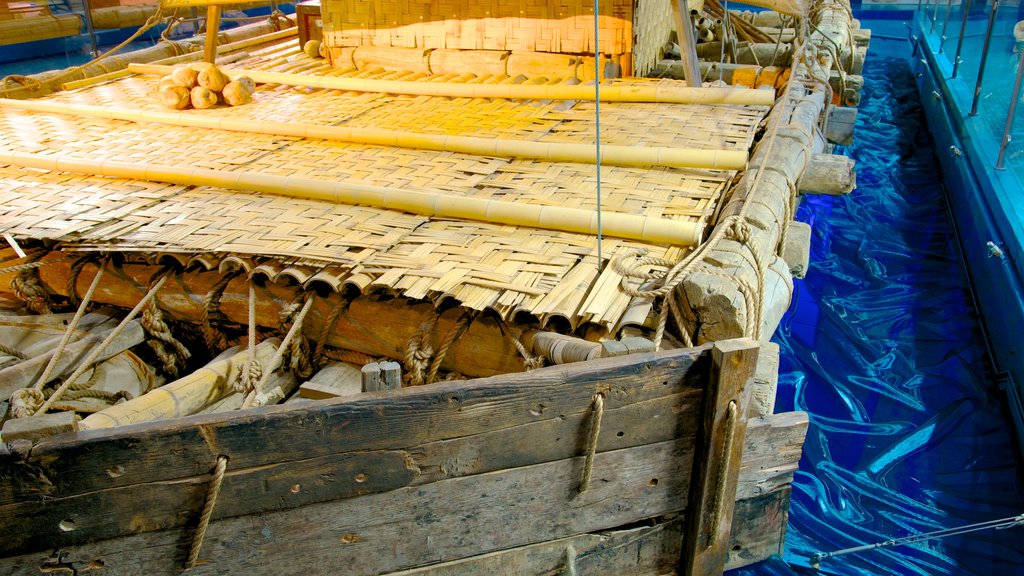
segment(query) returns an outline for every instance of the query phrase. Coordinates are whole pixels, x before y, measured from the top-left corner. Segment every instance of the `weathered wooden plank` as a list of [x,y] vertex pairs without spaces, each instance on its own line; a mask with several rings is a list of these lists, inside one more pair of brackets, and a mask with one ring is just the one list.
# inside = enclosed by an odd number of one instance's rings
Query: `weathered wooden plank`
[[[324,566],[344,566],[348,574],[372,574],[432,563],[604,529],[684,509],[686,502],[690,462],[687,446],[675,441],[597,454],[595,458],[594,479],[588,492],[576,494],[583,457],[448,480],[345,500],[314,504],[297,509],[212,521],[206,535],[201,564],[189,572],[195,574],[245,573],[250,574],[287,574],[320,573]],[[81,565],[101,561],[106,574],[157,574],[178,573],[184,554],[182,543],[189,535],[189,530],[176,529],[130,536],[66,549],[65,562]],[[34,573],[50,552],[0,559],[0,573]]]
[[737,484],[741,462],[746,429],[746,413],[751,391],[750,385],[756,365],[758,347],[755,341],[740,339],[715,343],[712,349],[713,366],[710,380],[706,388],[701,416],[702,421],[696,437],[694,463],[689,498],[692,504],[689,509],[679,571],[687,576],[717,574],[722,572],[726,560]]
[[78,420],[76,414],[71,411],[64,411],[12,419],[3,423],[2,436],[7,441],[20,440],[27,440],[34,441],[45,437],[67,432],[73,432],[78,430]]
[[[688,350],[614,358],[466,382],[448,382],[385,393],[370,393],[356,399],[340,398],[319,403],[268,407],[234,415],[205,415],[47,439],[34,446],[26,463],[0,467],[0,505],[65,496],[123,486],[205,475],[219,454],[229,456],[234,470],[353,451],[401,449],[434,441],[461,437],[587,411],[594,393],[605,392],[607,409],[700,388],[710,367],[706,347]],[[31,471],[28,475],[7,469],[19,465]],[[113,467],[123,471],[117,476],[106,474]]]

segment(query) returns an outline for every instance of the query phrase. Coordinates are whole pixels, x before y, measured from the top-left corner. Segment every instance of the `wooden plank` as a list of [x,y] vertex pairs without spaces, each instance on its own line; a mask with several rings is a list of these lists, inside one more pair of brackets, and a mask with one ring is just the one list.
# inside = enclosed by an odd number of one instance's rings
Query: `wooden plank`
[[[265,407],[239,414],[204,415],[50,438],[33,447],[30,457],[20,465],[28,471],[0,470],[0,474],[28,481],[0,482],[0,505],[67,496],[130,485],[205,475],[219,454],[228,455],[234,470],[359,450],[401,449],[434,441],[461,437],[584,412],[597,392],[605,392],[607,409],[701,388],[710,364],[707,346],[552,367],[531,372],[463,382],[447,382],[384,393],[368,393],[354,399],[340,398],[309,404]],[[124,473],[113,477],[105,472],[119,466]]]
[[750,386],[757,360],[758,344],[751,340],[739,339],[716,343],[712,349],[713,366],[710,380],[706,388],[701,417],[702,422],[697,435],[689,499],[692,504],[689,510],[679,572],[687,576],[717,574],[723,571],[727,555],[737,481],[739,474],[746,428],[746,413],[750,395]]
[[[344,566],[349,574],[374,574],[616,527],[643,518],[651,518],[685,508],[690,458],[682,442],[673,441],[597,454],[595,460],[593,484],[584,494],[575,493],[583,457],[454,479],[346,500],[310,505],[298,509],[213,521],[207,532],[201,563],[190,574],[246,573],[251,574],[279,574],[283,565],[289,573],[320,573],[324,566]],[[64,549],[66,563],[102,562],[106,574],[163,574],[177,572],[184,556],[183,543],[190,531],[179,529],[142,534]],[[0,560],[0,572],[25,573],[36,569],[49,553],[45,552]]]
[[68,432],[78,431],[78,420],[76,414],[71,411],[65,411],[10,419],[3,423],[2,436],[6,441],[21,440],[35,441],[45,437]]

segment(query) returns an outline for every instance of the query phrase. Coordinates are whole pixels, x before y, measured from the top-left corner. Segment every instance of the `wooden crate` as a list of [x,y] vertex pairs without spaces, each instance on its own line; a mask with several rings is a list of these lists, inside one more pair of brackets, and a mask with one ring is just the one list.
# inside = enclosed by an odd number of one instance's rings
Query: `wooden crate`
[[319,0],[314,0],[300,3],[296,5],[296,11],[299,41],[299,45],[303,46],[310,40],[323,40],[323,24],[321,16],[321,5]]

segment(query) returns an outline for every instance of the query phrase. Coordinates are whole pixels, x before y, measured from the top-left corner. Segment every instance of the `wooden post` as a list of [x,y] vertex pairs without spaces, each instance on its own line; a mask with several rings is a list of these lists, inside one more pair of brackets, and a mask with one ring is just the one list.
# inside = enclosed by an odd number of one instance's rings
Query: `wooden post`
[[216,4],[208,6],[206,22],[204,61],[212,64],[215,63],[217,52],[217,45],[221,16],[221,6]]
[[678,573],[685,576],[698,576],[722,573],[727,558],[737,482],[745,437],[747,405],[750,395],[749,383],[753,377],[759,347],[757,342],[749,339],[736,339],[716,342],[712,350],[712,371],[704,397],[701,424],[696,437],[696,445],[686,513],[686,523]]

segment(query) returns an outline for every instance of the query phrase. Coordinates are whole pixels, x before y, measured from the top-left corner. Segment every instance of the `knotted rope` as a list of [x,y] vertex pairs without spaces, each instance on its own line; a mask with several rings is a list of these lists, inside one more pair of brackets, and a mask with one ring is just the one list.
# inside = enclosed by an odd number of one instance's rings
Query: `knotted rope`
[[43,390],[72,336],[76,330],[95,292],[104,273],[104,265],[100,264],[90,285],[80,302],[75,314],[65,330],[61,339],[40,376],[31,388],[27,389],[16,390],[11,397],[12,414],[16,418],[30,416],[40,409],[44,401]]
[[231,280],[240,274],[242,270],[236,269],[223,275],[204,297],[201,304],[200,329],[207,347],[211,352],[218,353],[224,350],[227,346],[227,339],[224,333],[214,326],[214,322],[221,323],[227,322],[227,318],[219,309],[222,296]]
[[[155,298],[151,298],[142,313],[141,322],[144,329],[151,337],[147,343],[161,362],[164,372],[175,378],[178,376],[181,367],[191,356],[189,350],[179,341],[173,335]],[[166,269],[156,274],[161,284],[171,273],[171,269]]]
[[406,386],[416,386],[424,384],[427,371],[431,367],[429,363],[433,355],[433,350],[431,346],[431,335],[436,325],[439,315],[436,309],[431,308],[415,333],[408,342],[404,358],[406,373],[403,378]]
[[185,564],[185,570],[190,569],[196,565],[198,558],[219,493],[226,470],[228,460],[228,456],[220,455],[217,460],[210,482],[207,494],[197,527],[192,539],[189,554]]
[[586,445],[585,449],[586,453],[582,478],[577,488],[577,492],[583,494],[589,487],[592,475],[594,459],[596,454],[597,446],[603,417],[604,405],[604,393],[599,393],[594,396],[592,413],[589,426]]
[[[259,381],[250,391],[240,408],[248,408],[253,406],[260,391],[266,388],[274,372],[283,362],[285,354],[291,349],[292,344],[301,333],[302,326],[305,318],[313,304],[313,295],[311,291],[303,294],[304,301],[298,311],[294,316],[290,327],[286,335],[278,347],[268,366],[263,371]],[[293,367],[296,362],[292,361]]]
[[24,302],[29,310],[37,314],[50,314],[49,295],[45,288],[41,285],[38,274],[38,266],[30,268],[24,269],[11,279],[11,288],[13,292],[18,298]]
[[497,321],[499,329],[504,337],[517,351],[523,360],[524,370],[529,371],[543,367],[545,363],[545,356],[534,356],[526,347],[522,341],[523,332],[521,330],[514,332],[512,327],[508,325],[504,318],[498,316]]
[[147,293],[118,325],[110,333],[99,345],[94,348],[87,357],[78,367],[54,392],[39,408],[35,413],[37,415],[44,414],[62,395],[88,368],[92,366],[104,351],[121,333],[125,328],[155,296],[170,275],[164,273],[151,287]]
[[476,316],[476,311],[467,309],[460,317],[442,340],[426,374],[425,382],[429,384],[435,382],[442,363],[454,342],[464,334]]

